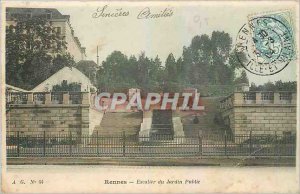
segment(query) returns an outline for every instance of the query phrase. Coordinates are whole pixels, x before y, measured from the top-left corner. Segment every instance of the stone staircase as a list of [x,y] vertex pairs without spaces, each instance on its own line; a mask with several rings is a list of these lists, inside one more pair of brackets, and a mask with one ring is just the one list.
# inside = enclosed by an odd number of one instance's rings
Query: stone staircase
[[195,118],[195,114],[192,114],[181,117],[181,121],[182,120],[185,137],[196,137],[199,135],[199,131],[202,131],[202,134],[207,135],[214,134],[218,134],[220,135],[224,133],[224,127],[219,125],[215,122],[215,117],[216,115],[219,111],[219,102],[220,98],[214,97],[209,97],[205,98],[201,98],[203,105],[204,107],[205,105],[205,110],[199,114],[197,114],[198,123],[193,122]]
[[100,124],[101,125],[96,126],[94,132],[93,130],[93,135],[96,135],[98,132],[98,135],[116,136],[120,136],[124,131],[126,136],[137,135],[138,135],[142,121],[143,117],[143,113],[141,112],[107,112],[107,113],[103,115],[103,118]]
[[164,139],[168,138],[166,139],[172,138],[173,134],[174,136],[172,117],[172,111],[170,110],[153,110],[152,123],[150,133],[150,138],[153,137],[159,138],[161,137]]

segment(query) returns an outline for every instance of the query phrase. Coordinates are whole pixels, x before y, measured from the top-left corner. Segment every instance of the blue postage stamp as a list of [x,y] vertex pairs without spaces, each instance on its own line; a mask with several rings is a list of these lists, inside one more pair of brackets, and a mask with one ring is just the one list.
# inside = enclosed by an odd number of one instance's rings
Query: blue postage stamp
[[[291,19],[290,12],[285,10],[284,12],[280,12],[268,14],[250,16],[247,24],[242,27],[239,33],[237,41],[237,50],[236,50],[239,54],[238,56],[241,62],[245,69],[252,73],[263,76],[276,74],[284,69],[290,62],[296,58],[296,52],[293,22]],[[244,52],[244,56],[247,56],[245,61],[245,57],[242,59],[241,52]],[[246,45],[245,49],[241,49],[240,45]],[[239,38],[244,37],[246,38]]]

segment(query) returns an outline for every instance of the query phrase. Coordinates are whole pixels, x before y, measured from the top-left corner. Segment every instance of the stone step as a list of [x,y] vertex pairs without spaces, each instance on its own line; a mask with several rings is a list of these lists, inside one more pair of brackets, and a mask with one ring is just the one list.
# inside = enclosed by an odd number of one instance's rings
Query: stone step
[[125,132],[126,135],[132,134],[136,135],[137,134],[139,130],[119,130],[121,131],[117,130],[113,130],[111,131],[105,130],[96,130],[98,131],[94,131],[93,134],[94,135],[96,135],[98,132],[98,135],[110,134],[114,135],[112,134],[118,135],[123,134]]
[[170,110],[154,110],[153,112],[151,129],[150,130],[150,136],[157,135],[173,135],[173,130],[172,115],[172,111]]
[[97,132],[101,135],[121,135],[124,131],[126,135],[134,135],[138,134],[143,117],[143,113],[141,112],[125,112],[127,113],[121,112],[112,113],[114,112],[109,112],[105,114],[104,114],[103,118],[100,124],[101,125],[96,126],[94,131],[93,134],[97,134]]
[[224,135],[224,131],[222,130],[202,130],[201,133],[200,132],[200,130],[197,130],[193,131],[184,131],[185,136],[188,137],[192,137],[199,136],[199,134],[202,134],[202,135],[207,137],[208,136],[216,137],[220,137]]

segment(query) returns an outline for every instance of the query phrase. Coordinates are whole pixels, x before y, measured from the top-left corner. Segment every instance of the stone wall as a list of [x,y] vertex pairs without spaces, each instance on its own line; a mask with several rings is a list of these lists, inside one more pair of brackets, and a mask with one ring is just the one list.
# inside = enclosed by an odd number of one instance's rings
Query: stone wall
[[280,135],[286,132],[296,133],[296,111],[297,103],[296,105],[297,94],[292,92],[269,92],[262,91],[258,92],[236,92],[220,101],[220,109],[226,126],[229,127],[234,135],[245,134],[249,134],[251,130],[253,134],[274,134],[275,132]]
[[296,133],[296,106],[270,106],[268,107],[250,106],[247,107],[236,107],[231,111],[230,118],[230,123],[232,131],[235,135],[242,134],[249,134],[249,131],[251,131],[255,134],[274,134],[275,130],[277,134],[281,134],[284,132],[289,132]]
[[144,136],[149,136],[150,134],[151,127],[152,121],[153,112],[151,111],[144,111],[143,114],[143,120],[141,124],[139,135],[139,136],[143,137]]
[[91,132],[93,126],[90,122],[90,118],[95,117],[95,113],[90,114],[91,110],[90,99],[90,93],[84,92],[75,92],[71,93],[67,92],[57,92],[53,93],[45,92],[17,92],[7,94],[6,109],[7,132],[18,131],[25,133],[39,132],[43,133],[44,131],[53,133],[58,132],[72,132],[87,135]]
[[104,115],[104,113],[93,108],[90,108],[89,111],[89,135],[92,135],[94,130],[95,130],[96,127],[100,125]]
[[11,105],[7,114],[7,131],[33,132],[41,132],[45,131],[54,132],[77,132],[80,134],[89,134],[89,106],[83,105],[19,105]]

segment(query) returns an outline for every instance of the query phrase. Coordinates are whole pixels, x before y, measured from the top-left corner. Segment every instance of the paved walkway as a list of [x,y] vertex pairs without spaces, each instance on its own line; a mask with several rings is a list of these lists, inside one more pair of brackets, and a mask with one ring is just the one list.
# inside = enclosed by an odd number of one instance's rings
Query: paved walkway
[[185,158],[187,157],[181,158],[92,158],[94,157],[88,158],[66,158],[68,157],[60,158],[39,158],[8,158],[7,162],[9,166],[10,165],[25,165],[29,164],[34,165],[113,165],[136,166],[295,166],[295,158],[238,158],[228,158],[224,157],[214,158]]

